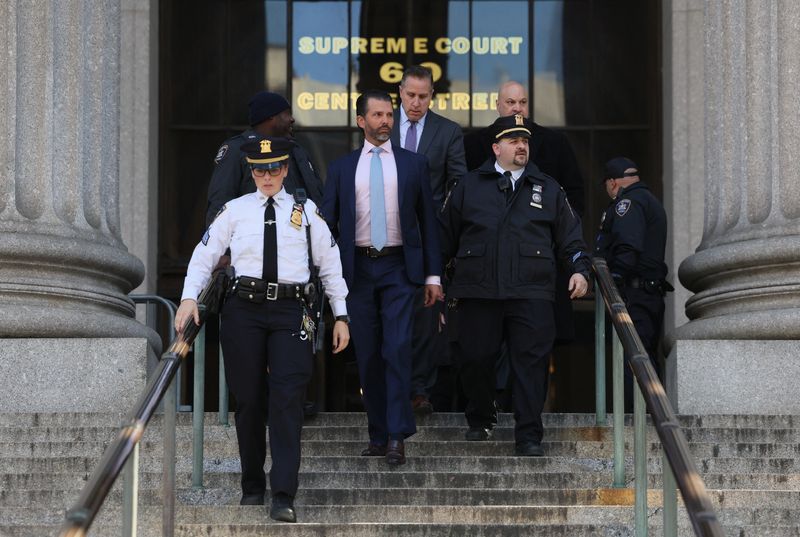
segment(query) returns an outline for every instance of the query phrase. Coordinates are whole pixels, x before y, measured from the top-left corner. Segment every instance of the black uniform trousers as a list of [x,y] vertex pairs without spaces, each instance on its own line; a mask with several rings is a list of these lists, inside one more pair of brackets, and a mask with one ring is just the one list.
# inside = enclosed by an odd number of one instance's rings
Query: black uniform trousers
[[503,300],[462,298],[458,300],[458,349],[457,358],[460,370],[460,378],[467,401],[465,413],[469,426],[491,428],[497,420],[494,406],[495,384],[495,365],[503,339],[507,342],[511,369],[515,425],[515,442],[520,443],[532,441],[540,442],[543,436],[542,411],[546,400],[549,370],[549,357],[555,338],[554,306],[551,301],[536,299],[511,299]]
[[266,422],[269,415],[269,436],[272,465],[270,472],[270,487],[272,495],[281,492],[293,497],[297,492],[301,449],[300,445],[305,389],[312,373],[312,352],[310,340],[300,340],[302,305],[296,298],[281,299],[258,304],[233,296],[225,303],[221,326],[221,341],[227,382],[236,400],[236,429],[242,469],[241,485],[244,494],[257,494],[265,492],[266,486],[264,467],[266,456]]
[[[661,379],[664,380],[657,361],[658,344],[664,317],[665,306],[663,296],[658,293],[652,293],[640,288],[634,288],[625,286],[623,290],[626,306],[636,330],[649,356],[651,363]],[[625,396],[625,406],[627,411],[633,411],[633,372],[627,364],[624,370]]]

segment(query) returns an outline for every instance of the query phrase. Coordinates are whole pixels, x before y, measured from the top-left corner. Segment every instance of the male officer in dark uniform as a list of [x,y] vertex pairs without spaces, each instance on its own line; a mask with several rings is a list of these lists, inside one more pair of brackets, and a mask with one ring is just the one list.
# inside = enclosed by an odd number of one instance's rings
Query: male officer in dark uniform
[[[262,91],[254,96],[249,103],[249,121],[251,128],[225,141],[218,151],[214,160],[215,166],[208,189],[208,201],[206,224],[210,224],[220,207],[230,200],[255,191],[249,167],[241,150],[242,144],[255,141],[263,137],[283,137],[291,140],[294,121],[288,100],[276,93]],[[288,166],[288,174],[284,182],[284,189],[292,195],[297,187],[304,188],[308,197],[318,205],[322,202],[323,184],[310,161],[308,154],[303,148],[292,141]]]
[[[666,214],[661,203],[640,179],[636,163],[626,157],[617,157],[606,162],[603,182],[612,202],[604,212],[595,246],[595,254],[606,259],[612,276],[624,298],[630,316],[655,369],[660,371],[656,361],[658,342],[664,315],[664,294],[673,287],[665,280],[668,270],[664,262],[667,228]],[[627,408],[632,408],[632,374],[629,367],[625,367],[625,399]]]
[[580,220],[570,206],[564,191],[555,180],[544,174],[529,159],[528,141],[531,135],[521,114],[498,118],[493,126],[495,161],[488,160],[478,169],[468,173],[452,191],[442,210],[444,259],[455,260],[452,280],[448,290],[449,304],[456,306],[458,354],[462,384],[468,400],[465,414],[469,425],[466,440],[489,440],[496,418],[494,403],[494,364],[504,337],[508,345],[513,383],[516,455],[541,457],[543,429],[541,415],[547,392],[548,360],[555,338],[554,302],[556,281],[556,262],[561,261],[571,275],[568,284],[571,299],[581,297],[587,292],[590,263],[582,237]]
[[237,276],[224,309],[220,331],[227,380],[237,403],[236,428],[242,471],[242,505],[263,505],[265,493],[266,419],[269,415],[269,435],[272,464],[269,476],[272,501],[270,516],[279,521],[296,522],[293,499],[297,491],[304,392],[312,371],[313,322],[303,298],[308,294],[312,265],[317,266],[336,319],[333,330],[333,352],[337,353],[348,345],[349,335],[346,301],[347,288],[343,279],[339,250],[313,201],[304,201],[286,192],[282,184],[288,173],[291,141],[280,138],[263,138],[242,146],[257,190],[224,204],[194,251],[188,267],[181,303],[175,318],[175,327],[180,332],[190,317],[199,322],[196,300],[222,255],[229,248]]

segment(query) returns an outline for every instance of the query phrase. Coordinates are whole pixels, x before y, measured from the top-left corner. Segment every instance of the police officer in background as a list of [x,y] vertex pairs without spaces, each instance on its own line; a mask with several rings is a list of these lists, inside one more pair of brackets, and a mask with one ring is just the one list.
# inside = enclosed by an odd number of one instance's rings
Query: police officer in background
[[220,207],[231,200],[255,191],[249,168],[241,148],[243,144],[256,141],[262,137],[281,137],[291,140],[292,144],[289,151],[288,174],[284,182],[284,189],[292,195],[297,187],[304,188],[308,196],[317,204],[321,204],[323,188],[322,182],[312,164],[307,152],[292,140],[294,121],[289,102],[282,96],[276,93],[263,91],[256,94],[248,104],[249,110],[248,118],[251,128],[225,141],[218,151],[214,160],[215,166],[208,189],[208,202],[206,218],[206,225],[210,224]]
[[189,318],[199,322],[196,300],[222,255],[229,248],[237,275],[224,308],[220,329],[226,377],[237,404],[236,427],[242,471],[242,505],[263,505],[266,488],[264,465],[266,456],[265,423],[268,415],[271,459],[270,484],[272,499],[270,515],[274,520],[296,522],[293,499],[297,491],[304,393],[312,371],[312,327],[307,306],[303,299],[307,295],[312,263],[317,266],[336,319],[333,329],[333,352],[337,353],[348,345],[349,334],[346,304],[347,287],[343,279],[338,247],[312,201],[303,201],[289,194],[282,186],[289,170],[290,141],[282,138],[264,138],[242,146],[257,190],[224,204],[195,249],[189,264],[180,306],[175,316],[175,327],[180,332]]
[[468,173],[452,191],[442,210],[444,260],[455,260],[452,280],[448,288],[448,305],[455,310],[455,327],[462,386],[468,401],[465,413],[469,426],[465,439],[473,441],[489,440],[496,420],[494,404],[494,366],[502,341],[506,339],[510,357],[515,423],[515,454],[523,456],[541,456],[543,431],[541,415],[547,391],[549,357],[555,338],[554,304],[556,280],[556,262],[561,262],[569,271],[568,291],[574,300],[587,292],[590,263],[582,237],[580,220],[571,207],[564,191],[554,179],[542,173],[529,159],[529,141],[531,134],[521,114],[498,118],[493,125],[495,160],[488,160],[479,168]]
[[[595,255],[605,258],[612,276],[624,299],[630,316],[654,367],[658,373],[657,348],[664,315],[664,296],[667,291],[673,291],[672,286],[665,280],[668,270],[664,262],[667,228],[666,213],[661,203],[639,177],[638,165],[626,157],[616,157],[606,162],[603,183],[612,201],[603,215],[595,246]],[[625,367],[625,404],[628,411],[633,407],[632,371]]]

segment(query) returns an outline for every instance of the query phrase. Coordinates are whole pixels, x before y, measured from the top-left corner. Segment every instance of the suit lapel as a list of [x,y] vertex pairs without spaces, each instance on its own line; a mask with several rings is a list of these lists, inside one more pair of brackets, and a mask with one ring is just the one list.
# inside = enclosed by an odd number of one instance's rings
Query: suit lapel
[[393,124],[390,137],[392,144],[396,146],[400,146],[400,127],[399,129],[400,121],[400,109],[398,109],[395,114],[396,120]]
[[408,175],[409,174],[410,164],[407,154],[397,146],[393,146],[392,150],[393,150],[397,172],[398,207],[400,210],[400,215],[402,215],[402,210]]
[[418,144],[417,153],[422,154],[427,154],[427,151],[431,144],[432,140],[433,140],[440,125],[439,117],[431,111],[429,110],[426,115],[424,129],[423,127],[422,136]]
[[352,221],[355,226],[355,207],[356,203],[355,190],[355,181],[358,162],[363,147],[353,152],[349,155],[349,166],[347,166],[347,176],[343,178],[341,187],[343,191],[343,199],[346,199],[349,210],[350,217]]

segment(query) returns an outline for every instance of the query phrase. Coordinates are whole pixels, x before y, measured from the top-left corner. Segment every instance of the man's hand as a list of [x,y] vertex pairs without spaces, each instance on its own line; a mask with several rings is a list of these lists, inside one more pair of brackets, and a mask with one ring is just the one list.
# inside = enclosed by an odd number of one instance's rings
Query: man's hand
[[191,299],[183,299],[175,315],[174,326],[177,333],[182,334],[186,322],[191,316],[194,320],[195,324],[199,326],[200,324],[199,312],[196,301]]
[[333,347],[332,352],[335,354],[345,349],[349,343],[350,337],[348,324],[344,321],[336,321],[333,326],[332,343]]
[[434,305],[437,301],[444,301],[444,294],[441,285],[427,284],[426,283],[424,291],[424,307],[430,307]]
[[573,299],[583,297],[586,293],[588,289],[588,282],[584,276],[580,273],[576,273],[571,276],[569,282],[568,291],[570,291],[570,298]]

